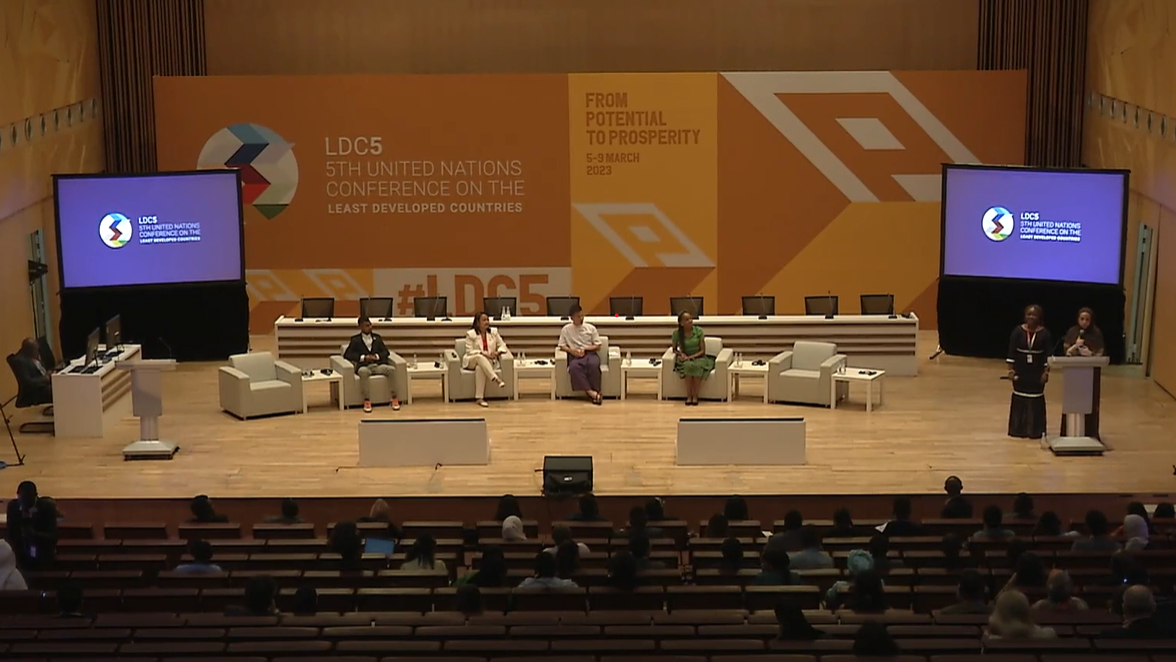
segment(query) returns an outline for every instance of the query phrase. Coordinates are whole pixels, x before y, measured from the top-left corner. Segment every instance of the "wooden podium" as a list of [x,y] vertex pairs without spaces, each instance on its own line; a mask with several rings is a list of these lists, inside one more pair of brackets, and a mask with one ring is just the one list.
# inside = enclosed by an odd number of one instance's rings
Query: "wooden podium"
[[1090,435],[1086,429],[1086,416],[1099,411],[1096,386],[1101,378],[1101,369],[1109,364],[1109,358],[1102,356],[1065,356],[1048,358],[1050,369],[1063,375],[1063,399],[1064,435],[1047,437],[1047,443],[1056,455],[1101,455],[1106,449],[1099,439]]
[[159,439],[159,417],[163,414],[162,399],[162,372],[176,370],[176,362],[172,359],[121,361],[116,364],[117,369],[130,372],[132,383],[132,402],[133,414],[140,419],[140,428],[139,439],[126,446],[122,452],[125,460],[140,459],[161,459],[170,460],[179,449],[177,444]]

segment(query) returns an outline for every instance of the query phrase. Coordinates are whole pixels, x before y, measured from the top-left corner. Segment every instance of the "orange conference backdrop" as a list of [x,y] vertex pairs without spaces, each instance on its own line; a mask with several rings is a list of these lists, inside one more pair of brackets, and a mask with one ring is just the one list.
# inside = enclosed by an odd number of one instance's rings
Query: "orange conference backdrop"
[[484,296],[518,296],[522,313],[540,313],[545,295],[578,294],[589,311],[607,311],[608,296],[644,296],[646,313],[667,313],[669,296],[692,294],[706,297],[708,312],[738,313],[742,294],[775,295],[780,313],[802,312],[804,294],[840,294],[843,312],[855,312],[859,293],[894,292],[898,308],[914,310],[933,328],[939,253],[940,164],[944,162],[1021,163],[1024,155],[1026,79],[1024,72],[895,72],[891,71],[534,75],[414,75],[289,77],[162,77],[155,80],[158,159],[161,170],[234,167],[243,171],[246,224],[246,263],[254,330],[263,331],[280,315],[294,311],[301,296],[335,296],[346,314],[361,296],[394,296],[400,316],[410,314],[413,295],[448,295],[455,315],[471,314]]

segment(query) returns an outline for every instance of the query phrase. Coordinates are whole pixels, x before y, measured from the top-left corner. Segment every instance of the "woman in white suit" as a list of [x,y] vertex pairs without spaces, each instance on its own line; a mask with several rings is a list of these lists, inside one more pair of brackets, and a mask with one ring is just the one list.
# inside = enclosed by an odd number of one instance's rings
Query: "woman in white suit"
[[475,371],[476,387],[476,398],[479,406],[487,408],[488,404],[484,399],[484,393],[487,380],[494,382],[501,388],[505,388],[505,384],[495,371],[499,363],[499,356],[507,352],[507,347],[496,329],[490,327],[490,317],[483,311],[475,316],[471,330],[466,333],[465,341],[464,368]]

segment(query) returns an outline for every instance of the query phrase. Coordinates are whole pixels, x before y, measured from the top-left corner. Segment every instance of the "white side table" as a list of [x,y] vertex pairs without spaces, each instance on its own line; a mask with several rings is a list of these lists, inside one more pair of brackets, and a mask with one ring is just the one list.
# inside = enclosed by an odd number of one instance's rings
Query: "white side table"
[[449,389],[448,367],[443,363],[440,367],[435,366],[432,362],[427,363],[421,363],[414,367],[410,365],[407,369],[408,381],[408,393],[405,394],[405,404],[412,404],[413,400],[412,389],[414,380],[427,379],[440,379],[442,386],[442,399],[444,402]]
[[739,394],[740,378],[743,376],[762,379],[763,383],[763,403],[768,404],[768,391],[767,387],[768,377],[768,366],[766,362],[762,365],[753,365],[751,361],[746,360],[742,360],[737,364],[733,364],[728,367],[729,392],[733,401]]
[[660,402],[662,398],[662,364],[654,365],[647,360],[636,360],[628,359],[622,361],[622,378],[620,399],[624,401],[627,397],[628,383],[630,375],[657,380],[657,398]]
[[[341,393],[342,381],[342,375],[336,371],[328,375],[317,370],[310,374],[302,373],[302,413],[306,413],[308,409],[307,392],[307,385],[314,383],[318,383],[333,384],[337,386],[328,386],[328,392],[336,392]],[[339,396],[338,401],[338,407],[341,412],[345,409],[343,398]]]
[[878,401],[878,406],[882,406],[884,398],[883,389],[883,378],[886,372],[882,370],[865,369],[846,367],[843,373],[834,373],[831,382],[831,390],[830,409],[836,409],[837,382],[851,383],[856,382],[865,383],[867,394],[866,409],[867,413],[872,412],[873,406],[873,400],[874,384],[877,383]]
[[[555,400],[554,357],[542,359],[516,359],[514,363],[513,378],[513,397],[516,401],[520,399],[519,381],[520,377],[536,377],[548,379],[551,400]],[[538,361],[543,361],[542,365]]]

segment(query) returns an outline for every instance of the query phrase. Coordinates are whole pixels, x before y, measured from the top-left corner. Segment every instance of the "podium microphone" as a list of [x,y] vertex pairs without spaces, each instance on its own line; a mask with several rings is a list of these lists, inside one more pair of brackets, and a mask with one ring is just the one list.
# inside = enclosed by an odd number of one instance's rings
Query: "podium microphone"
[[758,317],[759,320],[767,320],[768,316],[766,313],[767,308],[766,308],[764,295],[760,294],[759,296],[760,304],[760,313]]
[[827,291],[828,297],[828,308],[824,319],[834,319],[835,315],[834,309],[834,305],[835,307],[833,295],[831,294],[831,290]]

